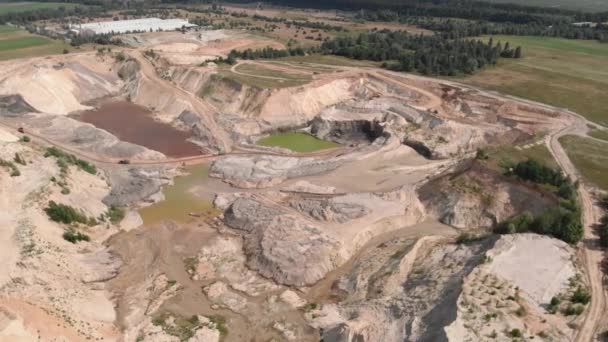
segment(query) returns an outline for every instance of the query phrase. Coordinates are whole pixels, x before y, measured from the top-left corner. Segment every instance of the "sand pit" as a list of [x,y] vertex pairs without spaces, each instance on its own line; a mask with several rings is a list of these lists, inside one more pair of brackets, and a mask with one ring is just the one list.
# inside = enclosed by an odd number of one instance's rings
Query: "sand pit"
[[14,142],[18,140],[18,137],[10,133],[6,130],[2,128],[0,128],[0,142]]
[[569,245],[559,240],[532,234],[522,234],[511,236],[504,236],[496,245],[494,250],[488,254],[493,260],[490,271],[507,280],[512,282],[525,292],[531,301],[538,306],[549,303],[552,297],[566,289],[568,285],[568,281],[575,273],[575,269],[571,259],[573,251]]

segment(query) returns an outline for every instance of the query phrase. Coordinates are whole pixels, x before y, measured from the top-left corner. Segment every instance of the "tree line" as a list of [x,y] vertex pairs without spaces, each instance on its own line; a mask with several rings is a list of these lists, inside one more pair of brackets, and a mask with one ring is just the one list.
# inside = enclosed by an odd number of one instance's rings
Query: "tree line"
[[320,51],[325,54],[332,54],[360,60],[384,61],[383,67],[394,70],[410,72],[414,71],[427,75],[443,75],[452,76],[460,73],[471,74],[487,65],[494,65],[499,58],[521,58],[523,54],[521,47],[511,47],[507,42],[504,46],[500,43],[496,44],[491,40],[487,42],[479,40],[467,39],[447,39],[439,35],[412,35],[403,31],[393,31],[384,30],[368,33],[362,33],[355,37],[350,36],[340,37],[325,42],[320,46]]
[[561,23],[548,26],[543,24],[535,23],[522,24],[502,23],[462,21],[450,19],[432,18],[408,18],[405,23],[436,32],[448,39],[453,39],[469,37],[475,37],[483,35],[507,35],[530,36],[556,37],[570,39],[576,39],[597,40],[601,42],[608,42],[608,25],[602,23],[590,25],[573,26],[575,25]]

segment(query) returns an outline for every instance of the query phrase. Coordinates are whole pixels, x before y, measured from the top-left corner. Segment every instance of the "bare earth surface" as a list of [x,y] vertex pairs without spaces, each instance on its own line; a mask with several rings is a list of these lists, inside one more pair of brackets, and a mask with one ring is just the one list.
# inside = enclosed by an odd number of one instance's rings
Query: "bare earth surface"
[[[511,341],[515,329],[527,340],[562,341],[593,341],[607,306],[601,266],[603,255],[592,228],[600,216],[588,185],[579,187],[586,239],[577,247],[550,237],[532,234],[488,235],[497,222],[527,211],[540,213],[557,203],[546,191],[503,175],[474,159],[477,149],[510,145],[524,149],[540,137],[559,165],[574,181],[580,177],[557,139],[568,134],[586,135],[589,123],[576,113],[476,89],[452,82],[370,68],[255,61],[239,62],[231,68],[201,62],[225,55],[232,49],[283,47],[270,39],[232,30],[125,34],[127,46],[111,52],[76,54],[0,63],[0,260],[0,340],[13,341],[320,341]],[[256,141],[278,131],[295,131],[335,142],[340,147],[306,153],[256,145]],[[68,205],[90,218],[86,224],[64,224],[50,220],[45,210],[51,201]],[[129,110],[122,111],[114,127],[102,125],[103,103],[120,104],[126,100],[142,109],[148,121],[138,121]],[[579,316],[562,314],[577,287],[590,288],[591,300]],[[98,167],[88,174],[75,162],[66,167],[45,152],[51,145]],[[167,219],[144,225],[138,209],[166,200]],[[171,220],[183,201],[195,201],[210,210],[187,212],[187,219]],[[296,86],[258,86],[267,82],[286,82],[293,76],[307,80]],[[71,244],[62,234],[78,231],[90,239]],[[154,125],[156,136],[132,139],[120,134],[147,134],[146,124]],[[548,309],[553,296],[562,298],[562,308],[552,315]],[[117,205],[125,210],[125,218],[114,221],[108,218]],[[465,232],[480,237],[464,242],[456,237]],[[175,176],[190,171],[200,178]],[[77,120],[84,110],[87,123]]]

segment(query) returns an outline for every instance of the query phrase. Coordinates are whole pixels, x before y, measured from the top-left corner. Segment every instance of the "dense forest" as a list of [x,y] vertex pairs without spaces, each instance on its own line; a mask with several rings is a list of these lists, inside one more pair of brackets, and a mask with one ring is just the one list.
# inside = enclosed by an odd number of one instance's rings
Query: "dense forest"
[[491,39],[487,42],[471,39],[446,39],[438,35],[427,36],[421,35],[412,35],[402,31],[392,31],[384,30],[371,33],[363,33],[356,37],[347,36],[338,38],[325,42],[321,46],[321,53],[332,54],[362,60],[382,61],[384,67],[394,70],[410,72],[415,71],[425,75],[447,75],[452,76],[460,73],[471,74],[487,65],[496,64],[498,58],[521,58],[523,53],[521,47],[511,47],[508,42],[503,45],[499,43],[495,44]]

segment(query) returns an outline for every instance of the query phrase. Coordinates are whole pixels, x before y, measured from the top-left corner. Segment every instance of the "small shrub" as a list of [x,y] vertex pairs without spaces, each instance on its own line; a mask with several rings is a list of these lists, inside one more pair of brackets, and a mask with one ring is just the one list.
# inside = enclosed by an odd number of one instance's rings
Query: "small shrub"
[[28,136],[21,136],[23,137],[19,140],[22,142],[26,142],[26,143],[31,141],[30,137]]
[[591,296],[589,292],[585,289],[579,286],[576,291],[572,294],[571,301],[574,303],[579,303],[585,305],[589,303],[591,299]]
[[124,219],[125,213],[123,209],[118,207],[112,206],[108,209],[108,210],[105,216],[109,219],[112,224],[117,224],[121,222]]
[[64,232],[63,237],[65,240],[75,244],[76,243],[80,241],[90,241],[90,237],[84,233],[78,232],[72,229],[69,229]]
[[584,306],[580,305],[569,305],[564,309],[563,314],[567,316],[576,315],[580,315],[584,310]]
[[485,237],[468,233],[462,233],[457,237],[456,242],[458,244],[468,244],[476,242],[481,240]]
[[126,60],[126,55],[122,51],[118,53],[115,57],[115,58],[117,62],[121,62],[125,60]]
[[309,311],[316,310],[318,308],[318,304],[316,303],[309,303],[305,305],[303,309],[307,312]]
[[509,336],[513,338],[521,338],[523,336],[521,331],[518,329],[516,328],[509,331]]
[[485,160],[489,159],[489,156],[487,151],[483,148],[479,148],[478,150],[477,148],[476,156],[475,158],[479,160]]
[[7,161],[0,159],[0,166],[5,168],[8,169],[9,173],[11,177],[16,177],[21,175],[19,170],[15,164],[13,162]]
[[67,169],[68,165],[74,165],[82,170],[91,174],[95,175],[97,171],[95,166],[83,160],[79,159],[75,156],[67,153],[55,147],[49,147],[44,156],[47,157],[55,157],[57,160],[57,164],[63,174],[67,173]]
[[87,217],[79,211],[72,207],[67,205],[57,203],[53,201],[50,201],[48,207],[44,209],[48,216],[52,221],[68,224],[75,222],[85,224],[87,224],[89,221]]

